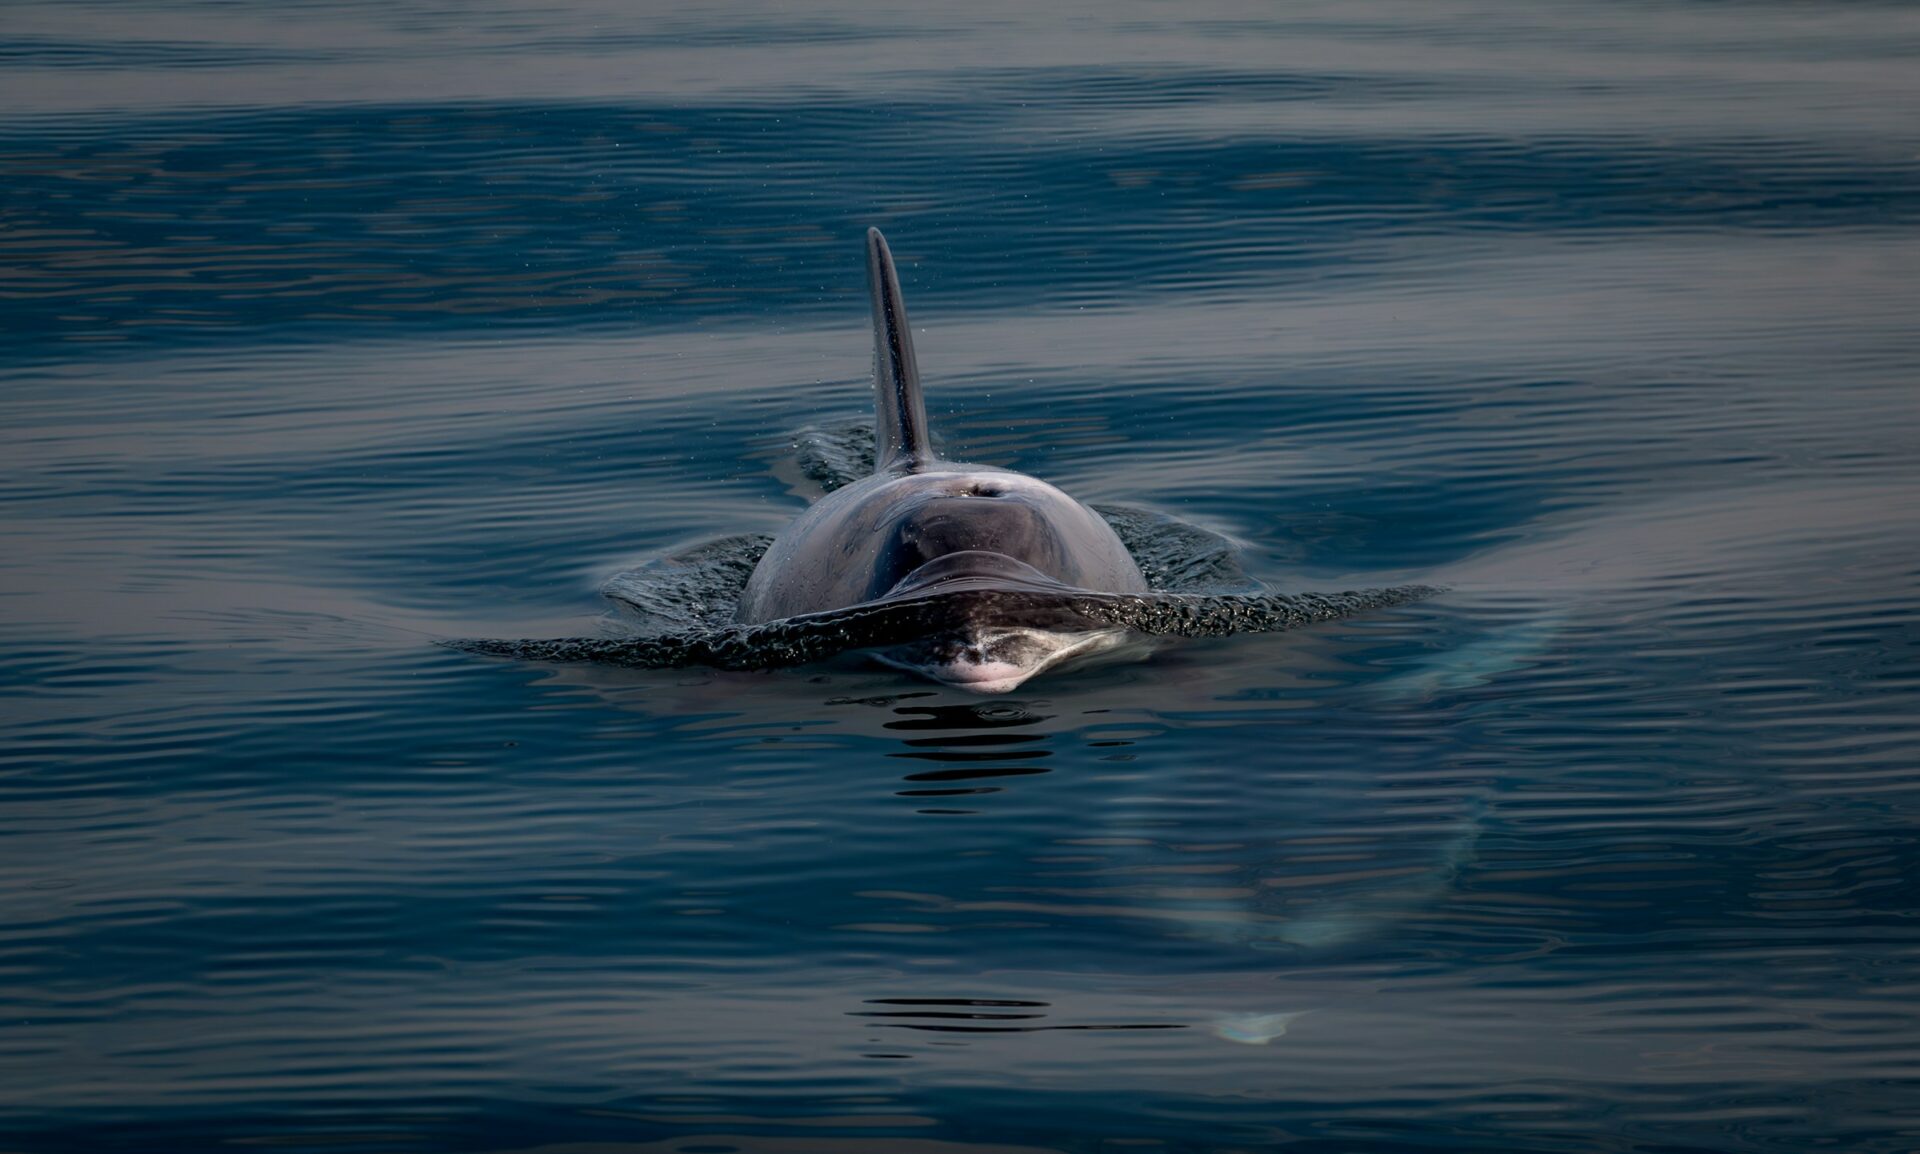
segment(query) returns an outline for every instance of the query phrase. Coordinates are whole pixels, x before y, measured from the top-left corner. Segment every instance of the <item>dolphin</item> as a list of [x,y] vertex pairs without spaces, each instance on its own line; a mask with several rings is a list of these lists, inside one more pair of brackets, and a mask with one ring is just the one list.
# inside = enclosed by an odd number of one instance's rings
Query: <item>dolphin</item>
[[[1142,595],[1151,591],[1134,558],[1106,520],[1059,488],[1007,469],[944,460],[933,450],[909,319],[889,245],[878,229],[868,229],[866,251],[874,335],[875,465],[872,475],[827,494],[776,536],[749,577],[734,617],[739,624],[753,625],[865,603],[955,593],[1020,590],[1040,594],[1085,591]],[[1022,622],[1006,620],[993,598],[976,598],[943,629],[909,642],[875,649],[879,660],[948,685],[980,693],[1004,693],[1049,668],[1134,646],[1145,636],[1118,625],[1087,619],[1064,609]]]
[[[985,694],[1007,693],[1044,671],[1147,653],[1168,636],[1212,636],[1286,629],[1423,598],[1439,590],[1418,585],[1327,594],[1179,593],[1153,588],[1108,519],[1054,486],[1012,470],[945,460],[933,449],[908,317],[890,247],[878,229],[867,230],[866,259],[874,337],[875,457],[872,474],[828,492],[767,544],[738,592],[731,622],[642,637],[451,641],[444,644],[471,652],[557,662],[585,661],[655,668],[702,664],[741,670],[796,665],[861,648],[880,661],[961,690]],[[704,555],[666,561],[664,568],[713,577],[720,567]],[[610,586],[609,597],[633,601]]]

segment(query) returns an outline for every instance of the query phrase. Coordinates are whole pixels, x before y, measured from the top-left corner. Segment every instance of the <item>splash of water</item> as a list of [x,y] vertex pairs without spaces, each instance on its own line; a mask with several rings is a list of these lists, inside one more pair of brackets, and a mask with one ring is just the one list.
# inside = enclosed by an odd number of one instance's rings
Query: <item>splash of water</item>
[[1206,595],[1165,593],[1133,594],[975,590],[877,602],[758,625],[725,627],[628,638],[568,638],[541,640],[456,640],[445,644],[467,652],[549,662],[590,662],[644,668],[672,668],[698,664],[736,670],[770,669],[819,661],[850,650],[901,644],[986,617],[1004,625],[1056,625],[1065,618],[1084,628],[1115,624],[1149,636],[1212,637],[1293,629],[1418,600],[1441,591],[1435,587],[1414,585],[1327,593]]
[[[1323,593],[1272,594],[1243,570],[1234,544],[1217,533],[1156,511],[1123,505],[1095,505],[1134,558],[1153,591],[1147,594],[1001,589],[954,591],[894,598],[757,625],[735,625],[732,615],[743,588],[773,538],[756,534],[719,538],[611,577],[601,590],[614,607],[606,623],[619,636],[546,639],[466,639],[444,643],[461,651],[553,663],[588,662],[642,668],[672,668],[700,665],[737,670],[760,670],[812,663],[852,650],[904,644],[944,630],[987,621],[1002,627],[1072,628],[1082,632],[1118,626],[1140,635],[1195,638],[1288,630],[1422,599],[1440,589],[1417,585]],[[797,433],[793,460],[806,480],[828,492],[871,472],[873,437],[871,421],[861,417],[811,426]]]

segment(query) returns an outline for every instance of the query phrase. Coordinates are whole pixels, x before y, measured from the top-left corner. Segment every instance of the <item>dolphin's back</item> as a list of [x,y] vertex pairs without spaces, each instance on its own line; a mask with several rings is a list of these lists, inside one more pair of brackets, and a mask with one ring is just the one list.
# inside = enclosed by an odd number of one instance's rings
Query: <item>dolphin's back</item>
[[895,266],[885,238],[877,229],[868,229],[867,254],[875,339],[876,465],[872,475],[828,493],[779,534],[757,564],[736,607],[735,621],[752,625],[850,607],[883,599],[910,577],[920,574],[919,591],[933,587],[936,573],[919,571],[934,562],[943,588],[1048,584],[1057,589],[1143,595],[1149,588],[1123,542],[1100,516],[1050,484],[1007,470],[940,460],[932,450],[910,327]]

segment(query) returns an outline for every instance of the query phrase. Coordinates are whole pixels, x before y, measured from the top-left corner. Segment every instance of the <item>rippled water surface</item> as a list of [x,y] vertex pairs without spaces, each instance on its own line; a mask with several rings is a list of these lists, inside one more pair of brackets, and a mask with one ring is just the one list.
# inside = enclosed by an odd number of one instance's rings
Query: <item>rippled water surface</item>
[[[0,1148],[11,1150],[718,1151],[1912,1151],[1920,1130],[1920,9],[1888,3],[1512,2],[731,7],[405,0],[254,5],[14,2],[0,18],[0,774]],[[435,638],[591,634],[607,576],[707,538],[777,531],[812,493],[798,430],[862,414],[869,350],[859,237],[886,228],[913,308],[934,422],[953,454],[1039,474],[1087,500],[1155,509],[1238,542],[1246,569],[1279,590],[1427,581],[1448,595],[1296,633],[1207,641],[985,700],[856,665],[751,673],[539,666],[445,651]]]

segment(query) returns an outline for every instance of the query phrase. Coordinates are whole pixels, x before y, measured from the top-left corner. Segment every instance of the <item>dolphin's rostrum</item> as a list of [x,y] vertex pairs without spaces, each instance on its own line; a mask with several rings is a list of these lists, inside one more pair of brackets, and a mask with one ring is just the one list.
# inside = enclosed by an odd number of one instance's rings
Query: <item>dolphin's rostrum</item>
[[469,651],[548,661],[591,661],[650,667],[702,664],[730,668],[766,668],[804,663],[855,649],[948,685],[984,693],[1007,692],[1044,670],[1099,657],[1146,652],[1157,637],[1208,636],[1286,629],[1418,599],[1437,590],[1417,585],[1329,594],[1178,593],[1152,589],[1132,555],[1105,518],[1048,483],[1006,469],[944,461],[932,449],[908,317],[888,244],[876,228],[866,236],[875,348],[874,471],[822,497],[768,544],[741,590],[732,623],[639,638],[455,642]]

